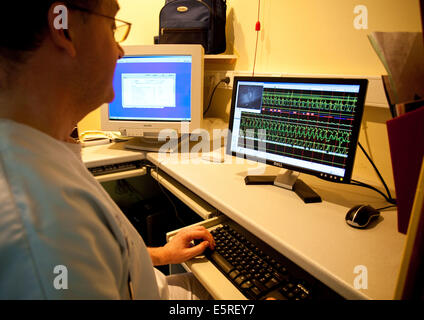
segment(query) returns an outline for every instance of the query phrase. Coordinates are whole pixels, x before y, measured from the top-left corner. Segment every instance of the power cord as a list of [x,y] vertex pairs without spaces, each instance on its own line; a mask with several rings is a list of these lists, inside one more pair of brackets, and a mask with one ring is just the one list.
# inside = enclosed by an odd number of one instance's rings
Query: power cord
[[382,176],[374,163],[371,158],[363,147],[359,141],[358,140],[358,144],[360,148],[373,167],[382,183],[387,193],[387,195],[382,192],[376,188],[372,186],[362,182],[355,180],[352,179],[351,185],[355,185],[368,188],[373,190],[379,193],[384,197],[387,202],[393,205],[396,205],[396,199],[392,198],[390,191]]
[[364,187],[375,191],[377,192],[384,197],[387,202],[392,204],[396,204],[396,200],[388,196],[376,188],[368,184],[355,180],[352,179],[350,184],[353,185]]
[[185,225],[184,221],[180,216],[178,212],[177,207],[165,190],[159,181],[159,167],[158,165],[154,166],[148,165],[146,163],[146,168],[150,169],[148,170],[155,169],[156,171],[156,178],[159,187],[162,193],[165,195],[169,202],[172,206],[173,207],[176,219],[183,225]]
[[398,206],[396,205],[392,205],[384,207],[375,209],[378,211],[382,211],[386,209],[392,208]]
[[215,92],[220,84],[222,83],[226,83],[228,85],[230,82],[231,81],[229,77],[227,77],[225,78],[220,80],[214,88],[211,94],[208,105],[207,109],[204,111],[203,115],[204,117],[209,110],[211,106],[211,105]]

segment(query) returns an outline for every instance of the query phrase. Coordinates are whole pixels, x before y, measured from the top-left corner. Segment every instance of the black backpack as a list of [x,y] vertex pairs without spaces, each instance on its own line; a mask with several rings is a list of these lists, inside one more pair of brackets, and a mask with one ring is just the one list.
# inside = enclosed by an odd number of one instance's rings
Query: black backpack
[[159,20],[159,39],[158,43],[163,44],[199,44],[203,45],[206,54],[217,54],[226,51],[226,37],[225,33],[226,17],[226,11],[227,7],[226,0],[166,0],[165,6],[161,9]]

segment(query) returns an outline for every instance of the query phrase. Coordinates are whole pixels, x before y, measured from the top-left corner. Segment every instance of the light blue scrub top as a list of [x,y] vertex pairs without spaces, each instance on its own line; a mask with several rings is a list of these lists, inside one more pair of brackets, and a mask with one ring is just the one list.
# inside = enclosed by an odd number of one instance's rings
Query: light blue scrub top
[[73,148],[77,147],[58,141],[43,133],[27,126],[8,120],[0,119],[0,299],[127,299],[132,297],[136,299],[154,299],[167,298],[166,289],[160,279],[164,279],[152,265],[150,257],[142,239],[107,193],[88,171]]

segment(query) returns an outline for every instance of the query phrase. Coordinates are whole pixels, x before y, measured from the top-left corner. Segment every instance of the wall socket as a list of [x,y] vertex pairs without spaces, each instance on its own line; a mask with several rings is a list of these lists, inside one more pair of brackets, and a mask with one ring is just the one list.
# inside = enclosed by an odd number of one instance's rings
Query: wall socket
[[230,78],[230,82],[229,84],[223,83],[220,84],[220,88],[227,89],[233,89],[234,71],[205,71],[205,86],[207,87],[214,88],[220,80],[224,79],[224,78],[228,77]]

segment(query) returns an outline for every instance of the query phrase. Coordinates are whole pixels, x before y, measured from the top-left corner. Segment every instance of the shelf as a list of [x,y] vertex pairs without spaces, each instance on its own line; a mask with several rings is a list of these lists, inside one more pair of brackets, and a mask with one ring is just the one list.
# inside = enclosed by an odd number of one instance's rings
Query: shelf
[[113,173],[96,176],[95,177],[96,180],[101,183],[105,182],[118,180],[123,179],[131,178],[133,177],[146,175],[147,171],[146,168],[140,168],[142,169],[137,169],[120,172]]
[[210,63],[234,64],[237,60],[237,56],[235,55],[218,54],[218,55],[204,55],[205,63],[207,63],[212,62]]

